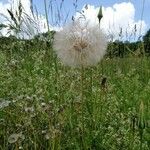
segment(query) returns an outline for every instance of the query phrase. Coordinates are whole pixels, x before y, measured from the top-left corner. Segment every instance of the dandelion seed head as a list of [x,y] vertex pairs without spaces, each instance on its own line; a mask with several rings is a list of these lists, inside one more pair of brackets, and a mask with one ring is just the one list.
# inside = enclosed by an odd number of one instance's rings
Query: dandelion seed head
[[55,34],[54,39],[54,49],[56,52],[61,61],[66,65],[76,67],[81,67],[81,66],[85,67],[95,65],[102,59],[105,54],[107,45],[107,41],[105,36],[103,32],[99,29],[99,26],[92,26],[87,22],[83,23],[82,21],[78,20],[64,27],[63,30],[60,31]]

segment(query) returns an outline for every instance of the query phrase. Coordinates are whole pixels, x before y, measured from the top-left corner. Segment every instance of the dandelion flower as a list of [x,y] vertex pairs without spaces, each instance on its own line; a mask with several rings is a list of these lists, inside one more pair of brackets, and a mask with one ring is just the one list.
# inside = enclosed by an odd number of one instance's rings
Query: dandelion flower
[[101,30],[100,31],[99,26],[92,26],[87,22],[83,23],[82,21],[78,20],[64,27],[62,31],[57,32],[54,37],[54,43],[53,47],[61,61],[66,65],[75,67],[79,67],[83,66],[84,67],[96,65],[103,57],[106,51],[107,43],[106,37],[105,36]]

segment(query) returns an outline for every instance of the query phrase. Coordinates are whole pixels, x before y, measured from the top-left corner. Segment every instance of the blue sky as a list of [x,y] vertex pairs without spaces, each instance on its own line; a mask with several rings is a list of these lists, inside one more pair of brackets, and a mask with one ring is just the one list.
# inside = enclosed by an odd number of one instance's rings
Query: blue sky
[[[135,15],[135,19],[140,19],[141,17],[143,2],[144,0],[78,0],[77,2],[78,6],[78,10],[81,10],[84,5],[87,4],[93,5],[98,7],[99,6],[101,5],[105,7],[110,7],[114,4],[116,3],[129,2],[133,3],[135,7],[136,12]],[[144,10],[143,18],[148,25],[150,26],[150,17],[149,13],[150,5],[150,0],[145,0]],[[73,1],[74,2],[76,1],[74,0],[64,0],[64,4],[66,11],[69,11],[70,15],[73,15],[74,13]],[[44,14],[44,0],[33,0],[34,5],[35,5],[40,13]],[[0,2],[5,3],[6,3],[10,0],[0,0]],[[63,0],[56,0],[58,4]],[[47,3],[50,3],[48,2],[52,0],[47,0]]]
[[[123,28],[123,32],[124,36],[125,36],[127,29],[129,35],[133,34],[133,30],[135,25],[136,25],[139,36],[145,34],[145,33],[150,27],[150,17],[149,12],[150,4],[150,0],[82,0],[77,0],[77,12],[78,11],[84,10],[84,14],[87,19],[92,23],[90,24],[96,24],[98,20],[97,19],[97,15],[99,8],[99,6],[103,5],[103,13],[104,17],[102,19],[102,29],[112,34],[116,37],[119,33],[120,32],[120,28]],[[39,19],[41,22],[38,21],[39,27],[38,27],[40,32],[45,32],[48,30],[45,27],[46,22],[44,8],[44,0],[31,0],[33,1],[33,5],[36,6],[39,16],[40,14],[40,19]],[[69,11],[69,15],[70,21],[72,16],[79,17],[81,17],[76,13],[75,8],[73,4],[76,0],[63,0],[63,8],[62,6],[61,17],[63,21],[64,19]],[[8,15],[7,10],[12,5],[12,1],[16,2],[15,3],[20,0],[0,0],[0,7],[1,13],[6,14]],[[54,2],[52,4],[54,10],[53,11],[53,18],[57,17],[56,5],[59,6],[62,1],[62,0],[46,0],[48,5],[50,1]],[[29,16],[32,16],[30,9],[30,0],[21,0],[22,4]],[[51,28],[52,29],[56,29],[56,25],[54,20],[52,23],[51,17],[51,13],[49,13],[49,24]],[[143,3],[145,1],[144,5],[144,9],[143,16],[141,19],[143,4]],[[0,15],[0,23],[3,23],[3,20]],[[88,9],[84,8],[85,4],[88,4]],[[31,24],[30,28],[33,26]],[[129,40],[133,40],[128,38],[127,38]]]
[[[93,5],[97,7],[101,5],[105,7],[112,7],[114,4],[119,3],[125,2],[129,2],[133,3],[133,4],[135,8],[135,18],[136,20],[141,19],[141,18],[143,3],[144,0],[78,0],[77,2],[78,6],[78,10],[81,10],[84,5],[87,4]],[[148,25],[150,26],[150,17],[149,13],[150,5],[150,0],[145,0],[144,11],[143,18]],[[71,16],[72,15],[74,14],[74,9],[73,2],[75,2],[75,0],[64,0],[64,6],[67,12],[68,10]],[[34,5],[36,5],[36,6],[40,12],[44,14],[44,1],[42,0],[33,0]],[[58,5],[61,1],[62,0],[57,0]],[[48,3],[49,0],[47,0]],[[128,11],[127,9],[126,11]],[[125,11],[124,13],[126,13]]]

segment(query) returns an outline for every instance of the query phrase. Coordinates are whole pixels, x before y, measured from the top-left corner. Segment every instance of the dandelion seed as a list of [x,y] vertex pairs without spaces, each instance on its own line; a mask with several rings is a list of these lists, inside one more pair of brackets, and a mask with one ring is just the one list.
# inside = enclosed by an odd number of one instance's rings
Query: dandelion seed
[[56,33],[54,39],[54,49],[56,52],[61,61],[66,65],[76,67],[81,67],[81,66],[85,67],[95,65],[102,59],[106,51],[107,43],[105,36],[98,26],[90,26],[88,22],[83,22],[79,20],[75,21],[73,23],[66,26],[64,28],[62,31]]

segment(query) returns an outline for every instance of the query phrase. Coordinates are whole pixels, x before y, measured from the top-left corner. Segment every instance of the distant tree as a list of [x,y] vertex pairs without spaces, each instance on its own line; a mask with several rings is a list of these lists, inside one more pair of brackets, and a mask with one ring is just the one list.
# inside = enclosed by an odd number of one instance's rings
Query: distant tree
[[49,31],[45,33],[40,33],[37,35],[35,35],[33,39],[34,41],[38,41],[39,43],[39,41],[43,43],[44,44],[45,43],[47,47],[50,47],[48,48],[52,47],[52,46],[54,35],[56,31]]
[[150,54],[150,28],[143,37],[144,45],[146,54],[147,52],[149,56]]

